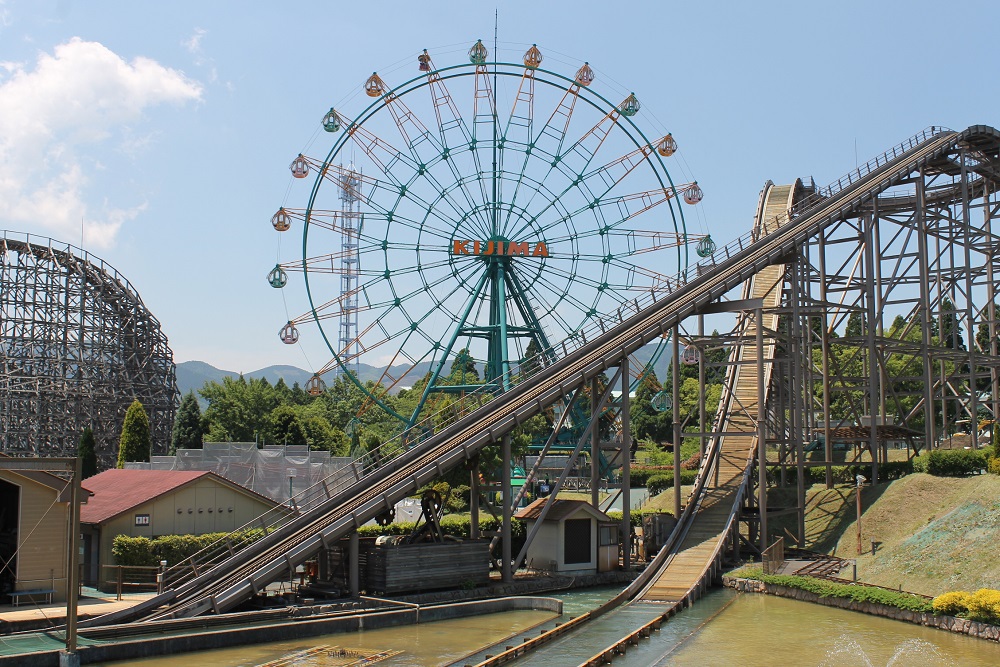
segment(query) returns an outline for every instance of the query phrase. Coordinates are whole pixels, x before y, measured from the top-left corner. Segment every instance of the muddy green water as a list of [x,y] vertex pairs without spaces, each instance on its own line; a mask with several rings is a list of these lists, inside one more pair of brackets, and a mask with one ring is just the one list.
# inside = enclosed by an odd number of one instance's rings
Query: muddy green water
[[[377,664],[387,667],[422,667],[445,664],[457,660],[480,649],[483,645],[496,642],[537,624],[553,618],[553,614],[541,611],[515,611],[417,625],[320,636],[290,641],[230,648],[130,661],[107,663],[105,667],[250,667],[281,658],[291,653],[319,645],[334,645],[347,648],[385,650],[400,650],[404,653]],[[300,661],[295,667],[322,667],[323,662]]]
[[[614,661],[614,667],[796,666],[813,667],[992,667],[1000,665],[1000,645],[924,627],[796,601],[760,595],[738,595],[727,589],[713,592],[663,626],[662,630]],[[445,665],[470,655],[469,663],[477,650],[551,618],[547,612],[515,612],[386,629],[110,664],[106,667],[202,667],[251,667],[309,647],[324,644],[356,648],[393,649],[405,652],[381,664],[388,667]],[[516,664],[519,666],[574,667],[609,644],[617,631],[635,629],[636,614],[627,611],[600,618],[582,633],[558,641],[549,648]],[[605,589],[574,592],[555,596],[564,599],[566,615],[574,615],[607,599],[614,591]]]
[[1000,645],[930,628],[802,602],[761,595],[739,595],[720,591],[712,594],[705,600],[676,618],[691,614],[684,624],[692,626],[686,633],[667,628],[675,621],[666,624],[660,634],[622,660],[614,661],[616,666],[662,666],[683,667],[726,665],[746,667],[789,665],[808,667],[983,667],[1000,665]]

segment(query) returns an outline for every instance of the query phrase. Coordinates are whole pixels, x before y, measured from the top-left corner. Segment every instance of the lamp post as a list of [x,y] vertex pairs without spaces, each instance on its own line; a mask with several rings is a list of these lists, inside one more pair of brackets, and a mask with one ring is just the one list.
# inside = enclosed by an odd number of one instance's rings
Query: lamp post
[[866,479],[863,475],[856,475],[856,497],[857,519],[856,523],[857,527],[857,555],[861,555],[862,551],[862,538],[861,515],[862,511],[861,498],[861,491]]
[[297,475],[297,470],[294,468],[288,468],[287,473],[289,481],[289,505],[292,506],[293,490],[293,482]]
[[163,593],[164,575],[167,564],[167,560],[160,560],[159,563],[159,569],[157,573],[157,593],[158,595]]

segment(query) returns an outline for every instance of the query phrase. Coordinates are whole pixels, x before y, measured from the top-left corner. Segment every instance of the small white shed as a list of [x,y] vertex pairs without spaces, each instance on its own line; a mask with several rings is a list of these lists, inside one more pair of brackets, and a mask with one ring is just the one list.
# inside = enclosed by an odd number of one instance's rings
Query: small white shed
[[[545,517],[528,550],[527,561],[530,567],[552,571],[579,574],[586,574],[616,569],[618,565],[618,525],[608,516],[585,501],[555,499]],[[527,531],[531,531],[545,504],[546,498],[540,498],[516,514],[516,518],[525,521]]]

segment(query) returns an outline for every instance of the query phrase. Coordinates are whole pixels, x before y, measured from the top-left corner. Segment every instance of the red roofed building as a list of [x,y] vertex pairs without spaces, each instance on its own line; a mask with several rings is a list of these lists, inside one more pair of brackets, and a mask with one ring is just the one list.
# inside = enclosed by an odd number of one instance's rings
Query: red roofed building
[[277,505],[274,501],[211,472],[154,470],[112,469],[86,479],[84,484],[92,494],[87,504],[81,506],[81,526],[84,543],[84,583],[92,584],[108,577],[108,573],[101,573],[100,565],[116,565],[111,551],[113,540],[118,535],[153,537],[178,534],[198,535],[216,532],[230,532],[252,521]]

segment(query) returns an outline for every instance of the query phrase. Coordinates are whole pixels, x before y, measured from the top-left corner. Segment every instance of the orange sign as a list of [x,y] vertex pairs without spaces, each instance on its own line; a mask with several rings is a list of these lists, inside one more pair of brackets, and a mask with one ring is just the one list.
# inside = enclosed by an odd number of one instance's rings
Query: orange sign
[[528,242],[464,240],[454,240],[451,254],[455,255],[510,256],[514,255],[540,257],[549,257],[548,245],[543,242],[537,242],[532,246]]

